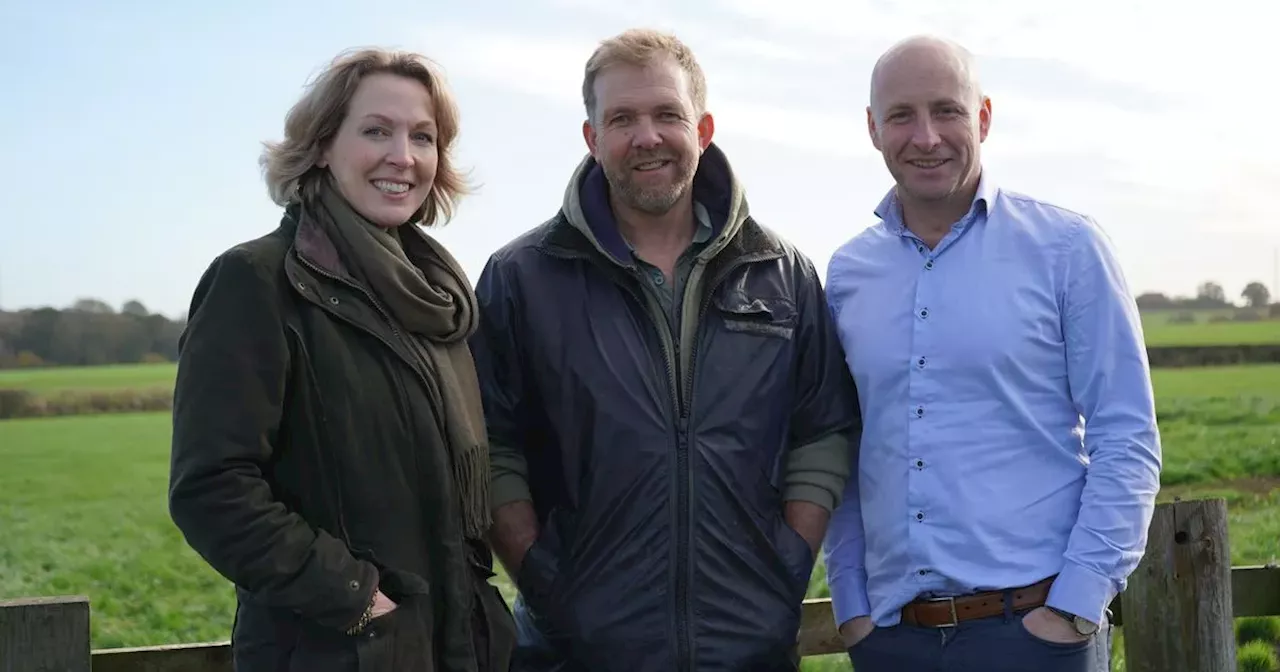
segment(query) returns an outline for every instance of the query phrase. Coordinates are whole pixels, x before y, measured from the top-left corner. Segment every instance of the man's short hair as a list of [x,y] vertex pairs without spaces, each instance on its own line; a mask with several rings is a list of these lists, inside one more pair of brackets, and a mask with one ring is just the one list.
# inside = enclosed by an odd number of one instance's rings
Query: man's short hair
[[597,110],[594,84],[599,73],[609,66],[620,64],[644,67],[666,58],[671,58],[688,74],[690,93],[696,114],[701,115],[706,110],[706,82],[704,74],[692,51],[674,35],[650,29],[631,29],[601,42],[586,64],[582,89],[584,105],[589,120],[594,121]]

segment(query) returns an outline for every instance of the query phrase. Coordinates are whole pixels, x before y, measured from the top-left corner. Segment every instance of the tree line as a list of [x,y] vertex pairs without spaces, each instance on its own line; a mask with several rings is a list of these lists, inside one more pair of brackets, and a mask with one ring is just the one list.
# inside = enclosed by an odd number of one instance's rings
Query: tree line
[[[1159,292],[1150,292],[1139,295],[1136,299],[1138,307],[1143,310],[1200,310],[1233,308],[1238,306],[1233,302],[1228,300],[1225,290],[1221,284],[1213,281],[1206,281],[1197,286],[1195,297],[1171,297]],[[1248,308],[1261,309],[1265,308],[1271,303],[1271,293],[1263,283],[1255,281],[1246,284],[1239,297]]]
[[[128,301],[118,310],[99,299],[85,298],[64,309],[46,307],[10,312],[0,311],[0,368],[48,366],[89,366],[111,364],[175,361],[177,357],[177,341],[185,325],[186,315],[171,319],[161,314],[150,313],[140,301]],[[1198,286],[1194,297],[1172,297],[1156,292],[1144,293],[1136,298],[1141,310],[1198,310],[1234,308],[1237,304],[1228,300],[1224,287],[1209,280]],[[1267,287],[1259,282],[1247,283],[1240,297],[1248,308],[1266,308],[1272,297]]]
[[119,311],[103,301],[89,298],[77,301],[68,308],[43,307],[12,312],[0,311],[0,368],[51,366],[91,366],[112,364],[174,361],[177,357],[177,341],[185,325],[185,315],[175,321],[161,314],[150,313],[139,301],[127,301]]

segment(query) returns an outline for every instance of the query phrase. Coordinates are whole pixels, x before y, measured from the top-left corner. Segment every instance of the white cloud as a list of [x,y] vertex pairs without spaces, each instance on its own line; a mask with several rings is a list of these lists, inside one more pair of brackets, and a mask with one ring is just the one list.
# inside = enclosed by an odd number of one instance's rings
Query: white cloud
[[[1225,35],[1225,27],[1234,22],[1229,0],[1219,13],[1165,9],[1156,22],[1150,9],[1130,0],[1077,0],[1069,12],[1046,13],[1043,3],[1034,6],[1012,0],[986,0],[979,4],[930,0],[895,5],[841,0],[724,0],[717,5],[755,30],[719,31],[703,16],[679,17],[673,2],[657,0],[628,5],[602,5],[584,0],[551,0],[568,18],[560,34],[520,33],[519,28],[454,26],[436,33],[457,73],[579,110],[582,66],[600,38],[634,24],[674,30],[696,48],[711,80],[710,104],[720,133],[753,138],[820,155],[844,158],[876,157],[866,137],[862,108],[865,87],[875,56],[898,38],[921,31],[954,36],[983,58],[1027,58],[1061,63],[1098,80],[1160,90],[1178,100],[1196,100],[1212,72],[1224,86],[1252,78],[1248,58],[1229,64],[1253,48]],[[1165,199],[1195,202],[1196,209],[1218,207],[1232,214],[1234,225],[1253,231],[1262,225],[1263,197],[1277,176],[1275,169],[1242,167],[1250,160],[1263,162],[1280,150],[1280,135],[1259,132],[1254,143],[1247,125],[1212,124],[1201,117],[1213,107],[1168,105],[1136,110],[1087,90],[1087,81],[1049,96],[1011,84],[992,90],[996,119],[986,152],[991,157],[1025,166],[1044,156],[1044,174],[1105,188],[1108,183],[1138,186]],[[1256,78],[1247,95],[1276,95]],[[1242,110],[1269,110],[1248,100]],[[1071,156],[1069,170],[1055,162]],[[1187,38],[1193,27],[1203,38]],[[1126,207],[1142,207],[1120,196]],[[1232,25],[1233,30],[1259,30]]]
[[810,152],[841,157],[862,157],[877,156],[870,143],[860,109],[856,114],[843,115],[829,111],[800,108],[791,108],[770,104],[729,99],[717,104],[708,104],[716,118],[717,131],[740,134]]
[[[442,38],[434,41],[436,48],[451,65],[451,77],[465,76],[479,79],[552,102],[581,108],[581,70],[595,45],[593,41],[523,36],[512,33],[468,29],[441,31]],[[765,102],[770,82],[757,80],[759,99],[745,99],[711,93],[708,103],[715,117],[718,131],[744,135],[816,153],[846,156],[868,155],[868,145],[861,108],[847,114],[801,106]]]
[[581,70],[594,45],[587,41],[548,40],[492,31],[481,31],[465,26],[458,26],[453,29],[442,30],[433,42],[435,50],[442,54],[441,59],[448,64],[452,79],[461,76],[472,77],[553,102],[581,106]]

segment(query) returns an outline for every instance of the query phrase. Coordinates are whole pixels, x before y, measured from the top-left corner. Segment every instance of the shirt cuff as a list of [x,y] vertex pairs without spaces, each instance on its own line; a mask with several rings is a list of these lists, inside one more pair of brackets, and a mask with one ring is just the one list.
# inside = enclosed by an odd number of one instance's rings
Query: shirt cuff
[[850,473],[850,442],[847,434],[841,432],[831,434],[812,442],[792,449],[787,456],[784,495],[784,501],[805,501],[819,506],[830,512],[840,503],[846,481]]
[[824,487],[803,483],[796,483],[787,486],[784,493],[783,501],[801,501],[814,504],[821,507],[829,512],[835,508],[836,503],[835,498],[831,491]]
[[844,569],[833,575],[829,572],[827,577],[835,623],[837,627],[857,617],[870,615],[871,610],[867,593],[867,581],[865,569]]
[[517,474],[508,474],[493,478],[490,485],[490,496],[491,508],[495,510],[503,505],[517,501],[532,501],[531,492],[525,479]]
[[1112,582],[1109,578],[1074,563],[1067,562],[1051,586],[1046,605],[1075,615],[1096,624],[1101,624],[1106,609],[1114,597]]
[[523,455],[516,449],[500,444],[491,444],[490,449],[490,506],[495,510],[501,506],[516,501],[526,500],[533,501],[526,477],[527,467]]

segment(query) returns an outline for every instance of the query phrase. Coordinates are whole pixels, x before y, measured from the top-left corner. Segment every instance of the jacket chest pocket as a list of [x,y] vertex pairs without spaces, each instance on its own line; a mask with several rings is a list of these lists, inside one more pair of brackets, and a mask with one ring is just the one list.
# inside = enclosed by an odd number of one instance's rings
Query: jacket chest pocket
[[732,292],[714,297],[707,317],[713,329],[698,358],[699,395],[704,399],[719,399],[719,404],[735,407],[734,418],[742,411],[784,405],[790,393],[797,331],[800,323],[794,302],[788,297],[753,297],[746,293]]
[[751,297],[741,291],[733,291],[717,295],[713,299],[713,305],[725,328],[729,332],[775,338],[790,341],[793,337],[797,321],[797,314],[794,301],[786,297]]

